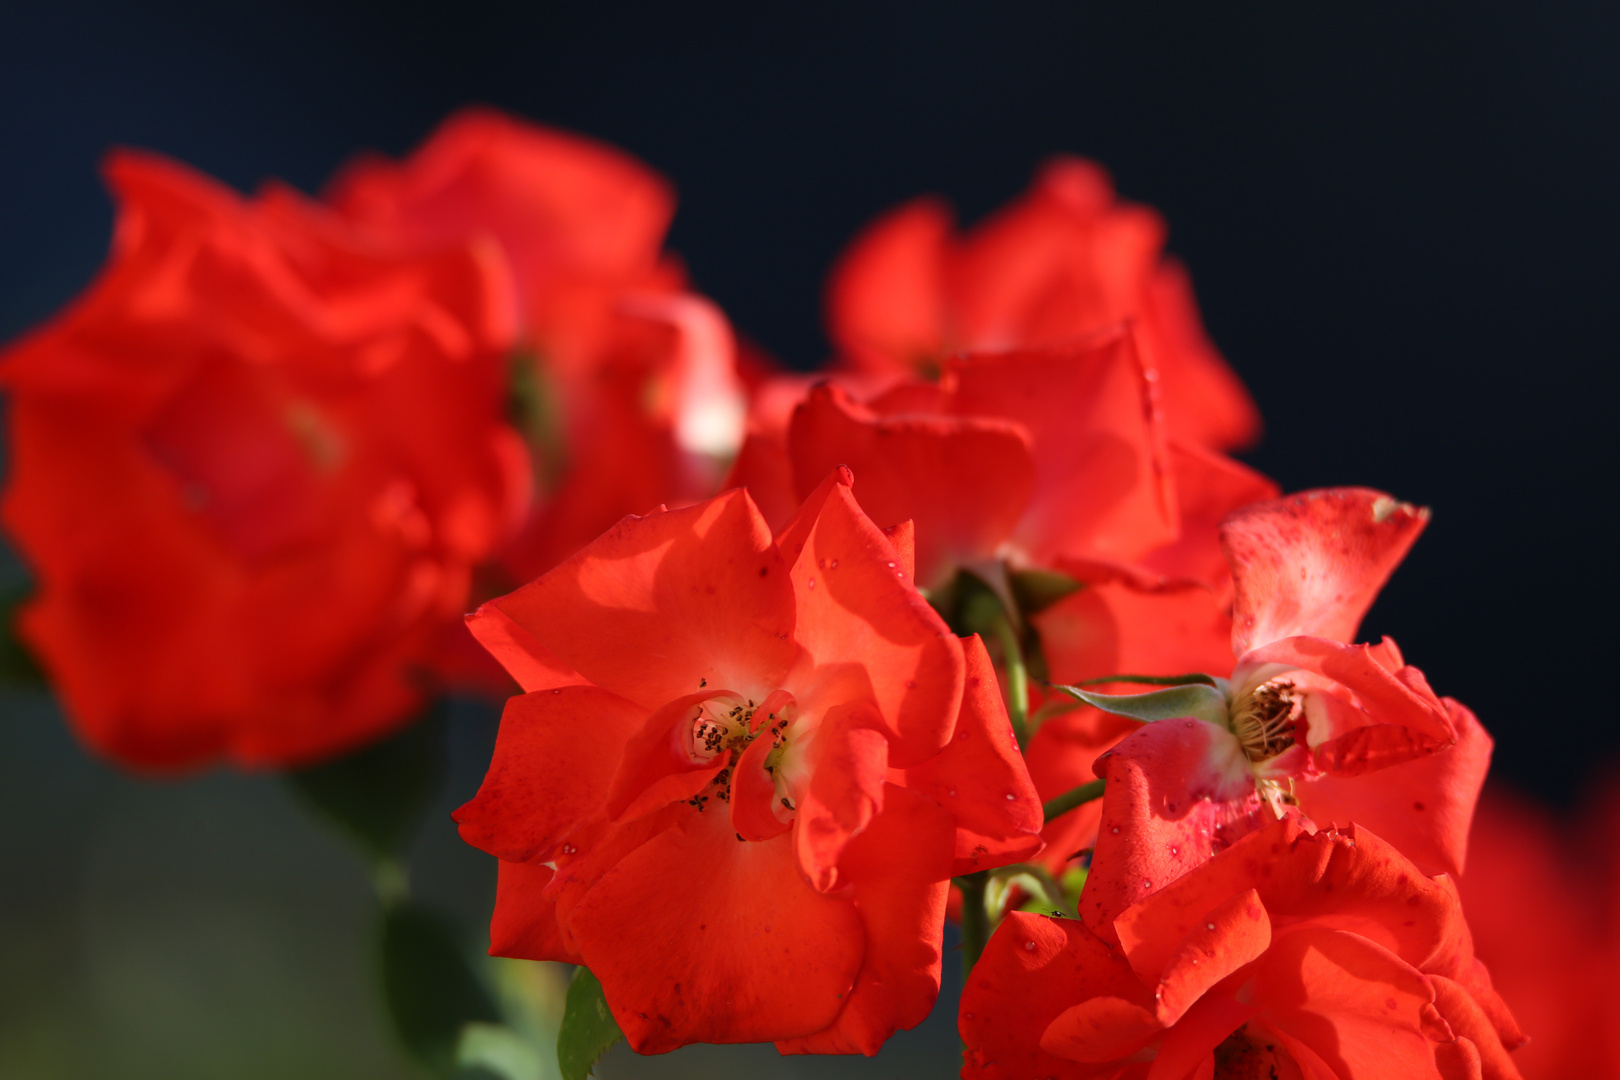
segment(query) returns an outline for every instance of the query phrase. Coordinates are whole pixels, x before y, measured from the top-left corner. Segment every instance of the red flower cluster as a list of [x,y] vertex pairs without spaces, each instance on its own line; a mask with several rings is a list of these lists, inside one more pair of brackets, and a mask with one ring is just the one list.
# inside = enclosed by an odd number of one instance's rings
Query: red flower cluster
[[1428,513],[1362,488],[1279,496],[1272,482],[1223,454],[1258,435],[1254,404],[1202,332],[1185,270],[1162,255],[1164,227],[1153,211],[1119,202],[1095,165],[1061,159],[1017,203],[959,237],[936,201],[903,206],[860,236],[833,272],[828,317],[839,355],[821,376],[741,376],[729,324],[661,247],[674,204],[665,182],[616,150],[484,111],[456,116],[406,161],[358,160],[315,202],[275,185],[247,200],[158,159],[119,153],[107,168],[121,211],[110,267],[80,302],[0,357],[13,446],[3,521],[40,582],[18,625],[91,745],[136,766],[299,765],[364,744],[452,685],[518,686],[478,796],[455,813],[464,839],[500,860],[492,952],[587,965],[633,1049],[652,1054],[693,1042],[773,1041],[784,1053],[871,1053],[933,1009],[954,880],[970,974],[962,1004],[965,1076],[1014,1078],[1511,1077],[1521,1032],[1477,957],[1456,888],[1492,741],[1465,706],[1437,695],[1391,641],[1356,644],[1360,619],[1424,526]]

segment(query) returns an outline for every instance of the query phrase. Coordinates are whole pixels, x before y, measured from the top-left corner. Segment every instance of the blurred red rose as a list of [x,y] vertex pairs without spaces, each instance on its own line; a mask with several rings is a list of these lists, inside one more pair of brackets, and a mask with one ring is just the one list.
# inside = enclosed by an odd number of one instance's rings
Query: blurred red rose
[[1560,1080],[1570,1077],[1604,1080],[1620,1077],[1620,1036],[1608,1022],[1620,980],[1615,960],[1620,951],[1620,909],[1613,886],[1618,860],[1614,828],[1620,821],[1614,801],[1581,814],[1581,824],[1559,822],[1546,810],[1500,788],[1488,787],[1473,820],[1467,872],[1458,883],[1479,952],[1531,1041],[1514,1055],[1526,1080]]
[[1040,806],[1026,776],[982,645],[959,642],[909,583],[904,554],[859,511],[845,471],[833,474],[775,538],[745,492],[734,491],[693,507],[626,520],[542,578],[479,609],[470,626],[528,692],[508,703],[489,773],[476,798],[456,813],[464,839],[503,860],[491,936],[495,954],[585,963],[600,980],[614,1016],[637,1052],[662,1052],[690,1042],[776,1041],[783,1052],[874,1053],[895,1030],[914,1026],[928,1014],[939,989],[942,927],[949,876],[1022,858],[1039,845]]
[[1148,365],[1160,375],[1159,393],[1171,433],[1217,450],[1250,445],[1259,434],[1260,418],[1246,390],[1205,336],[1185,268],[1162,254],[1167,227],[1155,210],[1117,200],[1107,173],[1092,162],[1062,156],[1041,169],[1029,193],[963,235],[953,234],[950,210],[939,199],[921,198],[881,217],[849,246],[831,276],[827,297],[828,329],[845,367],[874,376],[937,371],[948,357],[963,351],[998,351],[1068,343],[1127,319],[1136,325]]
[[1110,1078],[1347,1080],[1360,1077],[1513,1080],[1519,1076],[1507,1051],[1524,1039],[1475,956],[1454,887],[1447,879],[1427,879],[1395,850],[1364,829],[1307,834],[1292,822],[1278,822],[1246,838],[1161,891],[1136,902],[1114,921],[1113,946],[1080,922],[1015,912],[998,928],[965,985],[958,1024],[967,1049],[963,1077],[993,1080]]
[[522,122],[489,110],[472,109],[454,115],[403,163],[371,155],[356,160],[337,177],[325,197],[345,218],[394,242],[434,245],[489,236],[505,254],[516,278],[521,331],[512,371],[514,408],[536,462],[539,498],[524,530],[499,556],[511,583],[523,582],[549,569],[627,514],[644,514],[660,504],[684,505],[713,494],[743,435],[744,397],[730,324],[714,304],[685,290],[683,268],[661,249],[675,203],[669,184],[626,153],[591,140]]
[[513,321],[509,285],[498,254],[488,246],[457,244],[406,253],[357,236],[328,212],[280,188],[251,203],[181,166],[127,151],[111,157],[106,171],[120,208],[110,263],[83,298],[0,357],[0,379],[10,399],[11,472],[3,501],[4,524],[38,578],[39,594],[21,615],[20,633],[42,661],[84,740],[120,761],[153,769],[183,767],[223,757],[244,765],[295,765],[360,744],[413,715],[423,691],[412,671],[467,602],[469,570],[511,533],[526,507],[528,466],[522,442],[502,418],[502,352],[510,345]]

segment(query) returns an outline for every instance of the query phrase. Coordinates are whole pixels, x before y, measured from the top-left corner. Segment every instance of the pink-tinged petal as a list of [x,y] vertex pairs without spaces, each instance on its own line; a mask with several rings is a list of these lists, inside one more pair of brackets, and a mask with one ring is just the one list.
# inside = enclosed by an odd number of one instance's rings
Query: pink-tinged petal
[[793,636],[803,655],[787,687],[794,692],[802,709],[812,714],[840,701],[847,701],[850,681],[862,684],[861,693],[874,703],[889,741],[889,764],[901,768],[920,763],[943,749],[951,737],[962,696],[963,662],[960,642],[899,570],[893,547],[857,504],[847,485],[833,484],[789,572],[798,614]]
[[1311,926],[1279,935],[1255,970],[1252,999],[1269,1022],[1309,1047],[1341,1077],[1440,1077],[1434,1062],[1433,992],[1427,979],[1400,958],[1359,934]]
[[496,900],[490,926],[490,955],[541,961],[556,961],[578,964],[583,961],[566,944],[557,923],[555,899],[547,894],[554,872],[549,866],[501,860],[498,865]]
[[619,305],[621,313],[670,328],[674,332],[670,358],[662,373],[662,385],[649,410],[669,428],[675,446],[685,453],[730,459],[738,453],[745,434],[746,393],[737,371],[735,338],[724,314],[713,302],[693,294],[643,291],[625,294]]
[[1450,979],[1430,974],[1429,980],[1434,990],[1436,1009],[1458,1037],[1472,1043],[1478,1052],[1483,1080],[1520,1080],[1520,1073],[1489,1018],[1467,989]]
[[1380,664],[1380,655],[1373,646],[1348,644],[1320,637],[1291,637],[1269,642],[1243,655],[1233,676],[1234,692],[1239,692],[1239,685],[1254,681],[1245,677],[1246,673],[1274,664],[1303,669],[1336,682],[1355,695],[1354,712],[1329,715],[1333,730],[1318,734],[1316,716],[1307,714],[1312,723],[1311,740],[1314,748],[1358,726],[1397,725],[1439,745],[1451,743],[1456,736],[1445,709],[1418,673],[1415,679],[1409,667],[1393,673]]
[[1493,743],[1472,712],[1450,698],[1443,700],[1458,736],[1454,746],[1392,766],[1347,777],[1327,774],[1296,782],[1295,793],[1301,811],[1319,825],[1345,827],[1355,821],[1397,848],[1425,874],[1462,874],[1474,809],[1489,766]]
[[1019,425],[1003,419],[976,419],[930,415],[883,416],[854,401],[844,390],[830,383],[816,387],[794,415],[788,441],[798,492],[806,497],[831,469],[846,465],[857,475],[859,504],[880,527],[910,519],[915,522],[917,580],[933,586],[963,565],[994,557],[1026,511],[1034,482],[1034,466],[1027,437]]
[[997,355],[977,355],[952,361],[947,370],[948,385],[954,383],[952,410],[963,417],[1011,419],[1029,434],[1035,469],[1033,493],[1014,540],[1037,565],[1058,557],[1131,559],[1176,539],[1177,527],[1172,476],[1149,377],[1127,328],[1101,334],[1081,344]]
[[866,227],[840,257],[829,278],[826,300],[828,334],[844,359],[855,367],[876,371],[907,371],[936,360],[944,351],[944,329],[946,325],[945,267],[952,223],[950,209],[937,199],[923,197],[890,212]]
[[605,809],[610,820],[619,821],[642,816],[674,802],[688,800],[700,792],[728,764],[727,752],[705,758],[694,754],[694,727],[701,704],[713,695],[710,689],[680,697],[651,713],[627,743],[608,793]]
[[1236,588],[1233,647],[1236,656],[1279,639],[1304,636],[1352,642],[1362,619],[1380,589],[1426,525],[1429,511],[1398,502],[1381,492],[1363,488],[1332,488],[1304,492],[1237,510],[1220,525],[1221,542],[1232,565]]
[[1222,993],[1211,993],[1202,997],[1186,1011],[1167,1034],[1156,1054],[1147,1074],[1146,1080],[1178,1080],[1195,1075],[1194,1070],[1207,1060],[1215,1048],[1255,1014],[1254,1008]]
[[1270,479],[1231,458],[1186,441],[1171,438],[1168,448],[1175,484],[1179,529],[1178,538],[1143,557],[1141,565],[1173,579],[1196,581],[1218,589],[1224,598],[1229,596],[1231,573],[1219,540],[1219,523],[1234,511],[1253,503],[1274,499],[1279,495],[1277,485]]
[[[1025,761],[1042,803],[1096,779],[1096,759],[1142,725],[1138,721],[1086,707],[1045,720],[1030,739]],[[1040,860],[1055,873],[1076,854],[1095,845],[1104,802],[1095,799],[1056,818],[1042,828],[1041,837],[1046,845]]]
[[776,1043],[780,1053],[876,1054],[892,1033],[915,1027],[931,1013],[940,988],[944,918],[952,856],[952,822],[941,808],[923,796],[891,784],[885,791],[882,813],[845,847],[839,868],[841,877],[852,884],[854,902],[866,934],[866,953],[854,986],[836,1021],[826,1029],[806,1038]]
[[1110,996],[1088,998],[1066,1009],[1053,1020],[1042,1034],[1040,1044],[1042,1049],[1058,1056],[1085,1063],[1116,1062],[1140,1050],[1162,1035],[1165,1029],[1151,1011],[1130,1001]]
[[1072,1004],[1095,997],[1120,997],[1148,1011],[1152,1002],[1123,957],[1078,922],[1013,911],[997,928],[964,986],[957,1025],[965,1047],[963,1080],[1028,1080],[1032,1077],[1080,1080],[1114,1075],[1118,1065],[1091,1066],[1060,1057],[1041,1048],[1041,1039],[1050,1024]]
[[1273,928],[1274,939],[1286,929],[1308,924],[1352,932],[1390,950],[1412,966],[1424,968],[1447,949],[1461,914],[1445,885],[1427,878],[1390,846],[1362,828],[1348,833],[1306,833],[1294,821],[1282,821],[1249,835],[1189,873],[1121,913],[1114,924],[1121,943],[1138,972],[1163,972],[1177,943],[1207,923],[1212,912],[1230,899],[1256,890]]
[[1094,859],[1079,904],[1082,919],[1107,940],[1117,940],[1113,920],[1126,908],[1207,861],[1210,856],[1275,818],[1259,799],[1244,753],[1232,734],[1202,720],[1163,720],[1143,725],[1098,761],[1098,772],[1107,780]]
[[[725,814],[691,812],[679,826],[655,836],[606,872],[574,907],[568,920],[581,956],[603,985],[605,998],[632,1048],[639,1053],[661,1053],[691,1042],[760,1042],[808,1035],[828,1027],[845,1003],[865,953],[865,935],[854,903],[821,895],[806,883],[798,869],[791,840],[786,835],[764,843],[739,842]],[[701,887],[672,887],[649,893],[649,883],[702,882]]]
[[1271,923],[1256,891],[1251,889],[1222,903],[1175,946],[1161,971],[1144,971],[1133,962],[1133,966],[1145,980],[1157,979],[1156,1010],[1159,1021],[1168,1027],[1176,1023],[1207,991],[1229,975],[1261,956],[1271,943]]
[[624,520],[536,582],[484,605],[501,611],[558,660],[590,681],[652,709],[699,689],[701,683],[761,696],[780,683],[792,658],[793,600],[784,565],[775,552],[767,526],[744,492],[733,490],[697,506]]
[[810,752],[815,756],[808,788],[799,799],[795,839],[801,870],[814,888],[828,893],[844,885],[838,863],[852,838],[867,828],[884,807],[889,744],[870,705],[857,703],[834,707],[823,719]]
[[955,821],[955,874],[965,874],[1027,858],[1041,848],[1042,803],[1024,763],[1003,702],[994,666],[979,636],[964,639],[966,674],[962,707],[951,742],[942,752],[919,766],[905,770],[904,786],[930,798],[945,810]]
[[791,808],[785,804],[778,810],[779,799],[774,776],[765,767],[766,758],[773,748],[773,739],[762,736],[750,743],[738,760],[732,774],[730,801],[730,814],[735,831],[749,841],[768,841],[792,828]]
[[1120,674],[1177,675],[1195,672],[1226,673],[1229,669],[1230,614],[1220,595],[1206,585],[1185,581],[1148,580],[1115,566],[1063,560],[1056,567],[1085,585],[1030,619],[1039,631],[1053,681],[1068,684]]
[[646,712],[634,704],[596,687],[567,687],[510,698],[503,713],[491,764],[477,795],[453,814],[465,842],[513,863],[550,860],[555,849],[571,832],[605,813],[605,795],[626,744],[644,724]]

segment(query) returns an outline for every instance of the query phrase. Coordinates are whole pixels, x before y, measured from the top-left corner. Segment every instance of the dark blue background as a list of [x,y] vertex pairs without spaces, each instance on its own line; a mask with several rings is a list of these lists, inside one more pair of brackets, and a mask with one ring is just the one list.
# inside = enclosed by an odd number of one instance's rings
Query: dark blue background
[[[1171,247],[1189,262],[1210,332],[1259,399],[1269,432],[1252,460],[1290,488],[1362,482],[1435,507],[1435,521],[1372,614],[1365,631],[1394,635],[1439,691],[1470,703],[1497,737],[1497,773],[1552,800],[1571,803],[1620,747],[1605,688],[1614,648],[1616,301],[1620,9],[1599,4],[1348,5],[1186,5],[928,3],[780,5],[391,3],[11,5],[0,21],[0,338],[40,321],[83,286],[103,257],[112,217],[95,166],[110,143],[157,148],[246,189],[273,175],[312,191],[358,147],[404,153],[454,107],[480,101],[616,142],[670,176],[682,195],[671,243],[744,332],[799,367],[821,360],[820,286],[829,261],[864,220],[913,193],[942,191],[972,220],[1018,193],[1043,156],[1074,150],[1106,163],[1126,196],[1160,207],[1172,225]],[[6,770],[27,775],[28,815],[58,807],[31,845],[0,850],[13,869],[45,874],[35,856],[62,846],[88,790],[160,800],[76,756],[48,711],[6,698]],[[205,780],[251,803],[260,780]]]

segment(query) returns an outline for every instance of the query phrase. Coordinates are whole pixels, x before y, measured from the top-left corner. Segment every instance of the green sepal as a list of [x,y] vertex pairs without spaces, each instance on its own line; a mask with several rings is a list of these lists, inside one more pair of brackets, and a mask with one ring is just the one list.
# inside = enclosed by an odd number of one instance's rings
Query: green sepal
[[[1005,916],[1014,886],[1021,888],[1029,899],[1020,909],[1055,913],[1070,918],[1078,917],[1076,908],[1065,895],[1063,889],[1044,867],[1031,863],[1021,863],[1001,867],[991,871],[985,901],[992,923],[998,923]],[[1035,908],[1029,908],[1028,903],[1035,903]]]
[[1012,594],[1024,616],[1037,614],[1064,598],[1082,589],[1085,585],[1070,576],[1049,570],[1029,569],[1014,572],[1008,575]]
[[430,706],[423,718],[394,735],[341,758],[286,773],[287,782],[298,795],[360,847],[373,862],[391,861],[402,852],[444,780],[444,705]]
[[1200,719],[1224,728],[1228,722],[1228,706],[1226,696],[1220,688],[1202,683],[1193,683],[1135,695],[1109,695],[1092,693],[1073,686],[1053,685],[1054,689],[1107,712],[1145,721],[1185,718]]
[[1178,676],[1156,676],[1125,674],[1111,675],[1081,681],[1075,685],[1084,686],[1119,683],[1166,686],[1177,686],[1193,684],[1200,684],[1224,688],[1222,680],[1203,673],[1192,673]]
[[436,1076],[451,1077],[458,1073],[467,1025],[495,1025],[501,1021],[496,1004],[474,968],[456,925],[443,915],[405,900],[385,907],[378,949],[379,968],[384,998],[395,1033],[407,1050]]
[[585,966],[577,967],[568,989],[563,1019],[557,1038],[558,1059],[562,1080],[585,1080],[603,1054],[622,1038],[623,1034],[607,1005],[600,982]]

